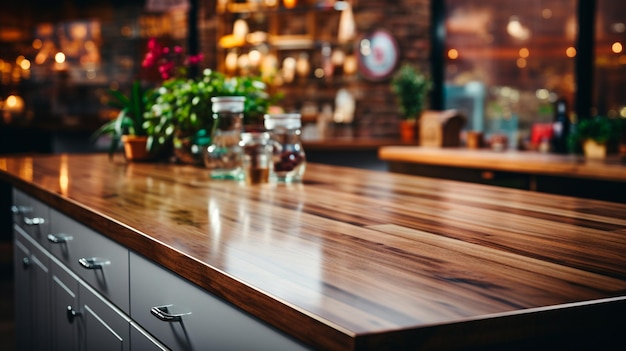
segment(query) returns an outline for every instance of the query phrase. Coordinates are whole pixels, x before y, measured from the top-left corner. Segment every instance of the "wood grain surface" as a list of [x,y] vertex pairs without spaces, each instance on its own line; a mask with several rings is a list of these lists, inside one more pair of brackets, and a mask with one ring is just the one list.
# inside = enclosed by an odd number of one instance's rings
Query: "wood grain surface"
[[120,156],[110,161],[105,154],[0,157],[0,178],[237,306],[318,349],[346,350],[365,349],[448,349],[483,346],[500,342],[515,342],[547,333],[571,337],[592,329],[612,327],[626,314],[626,205],[404,175],[314,164],[309,164],[302,184],[272,184],[249,186],[242,183],[210,180],[206,169],[180,165],[125,162]]
[[578,155],[567,155],[549,154],[530,151],[515,151],[497,152],[489,150],[477,150],[458,148],[433,148],[413,146],[382,146],[379,150],[379,156],[382,160],[390,162],[401,162],[454,167],[483,169],[542,175],[547,175],[578,178],[583,178],[626,182],[626,164],[619,162],[617,155],[604,160],[587,159]]

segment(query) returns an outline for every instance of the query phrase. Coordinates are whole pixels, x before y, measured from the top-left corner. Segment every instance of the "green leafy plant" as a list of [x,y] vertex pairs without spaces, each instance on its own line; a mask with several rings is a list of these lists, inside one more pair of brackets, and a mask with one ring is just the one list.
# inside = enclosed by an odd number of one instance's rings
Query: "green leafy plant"
[[418,119],[426,104],[426,98],[431,86],[430,79],[417,68],[408,64],[403,64],[400,68],[393,76],[391,82],[391,89],[395,94],[398,100],[401,114],[404,119]]
[[580,119],[576,126],[573,136],[577,142],[582,142],[587,139],[591,139],[599,143],[608,143],[617,141],[621,134],[621,125],[622,121],[616,118],[611,118],[604,116],[595,116],[595,117]]
[[167,80],[155,91],[150,108],[145,112],[146,128],[148,139],[148,147],[152,149],[164,147],[172,144],[175,138],[186,137],[193,138],[192,142],[197,145],[207,145],[210,141],[210,132],[214,123],[211,110],[211,97],[220,96],[246,96],[244,114],[248,117],[257,116],[265,113],[273,100],[266,91],[266,84],[259,79],[252,77],[228,77],[218,72],[206,68],[200,77],[192,79],[184,79],[180,78]]
[[146,135],[146,130],[144,127],[144,114],[149,94],[141,85],[140,81],[134,81],[131,87],[130,95],[126,96],[120,90],[113,90],[109,91],[112,100],[110,100],[109,105],[120,110],[116,118],[106,123],[94,132],[92,136],[94,140],[103,136],[107,135],[112,139],[108,151],[110,156],[116,151],[119,146],[122,135]]

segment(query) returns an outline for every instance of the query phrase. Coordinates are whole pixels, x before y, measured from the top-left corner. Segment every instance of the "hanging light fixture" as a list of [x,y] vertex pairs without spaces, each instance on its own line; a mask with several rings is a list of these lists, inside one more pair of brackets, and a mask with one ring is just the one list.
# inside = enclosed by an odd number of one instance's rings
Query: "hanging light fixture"
[[249,28],[247,22],[243,19],[238,19],[234,22],[233,29],[233,34],[236,38],[241,40],[245,40],[246,36],[249,32]]
[[345,4],[340,7],[334,7],[341,9],[341,13],[339,21],[338,30],[338,41],[341,43],[345,43],[351,40],[355,37],[356,31],[356,26],[354,17],[350,3],[346,1],[340,2]]

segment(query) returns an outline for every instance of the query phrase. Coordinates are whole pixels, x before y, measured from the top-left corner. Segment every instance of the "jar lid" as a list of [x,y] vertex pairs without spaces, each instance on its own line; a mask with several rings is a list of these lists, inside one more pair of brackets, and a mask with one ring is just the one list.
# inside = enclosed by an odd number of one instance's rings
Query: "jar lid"
[[230,112],[242,112],[244,109],[244,105],[246,98],[243,96],[220,96],[211,98],[212,108],[212,112],[221,112],[225,111]]
[[301,127],[301,113],[287,113],[283,114],[264,114],[264,124],[266,129],[271,130],[280,127],[288,129],[296,129]]

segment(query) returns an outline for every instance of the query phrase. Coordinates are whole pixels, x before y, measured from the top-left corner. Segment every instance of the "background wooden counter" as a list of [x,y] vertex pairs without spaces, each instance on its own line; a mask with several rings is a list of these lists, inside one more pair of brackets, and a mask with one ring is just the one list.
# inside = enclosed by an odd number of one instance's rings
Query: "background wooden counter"
[[389,170],[394,172],[504,186],[543,192],[612,201],[626,203],[626,164],[615,155],[604,160],[591,160],[579,155],[564,155],[517,151],[496,152],[489,150],[474,150],[458,148],[432,148],[412,146],[382,146],[379,151],[379,158],[389,163]]
[[623,324],[626,307],[626,205],[388,173],[313,164],[308,165],[303,184],[251,186],[231,182],[211,181],[206,170],[194,167],[160,164],[125,163],[121,158],[111,161],[104,155],[55,156],[0,158],[0,178],[203,288],[318,349],[453,349],[471,346],[526,347],[552,343],[559,346],[625,347]]
[[387,163],[381,160],[378,156],[378,149],[383,146],[408,145],[416,146],[416,141],[403,141],[397,138],[374,138],[352,137],[334,137],[315,140],[303,140],[303,144],[307,159],[311,162],[376,170],[387,171]]

